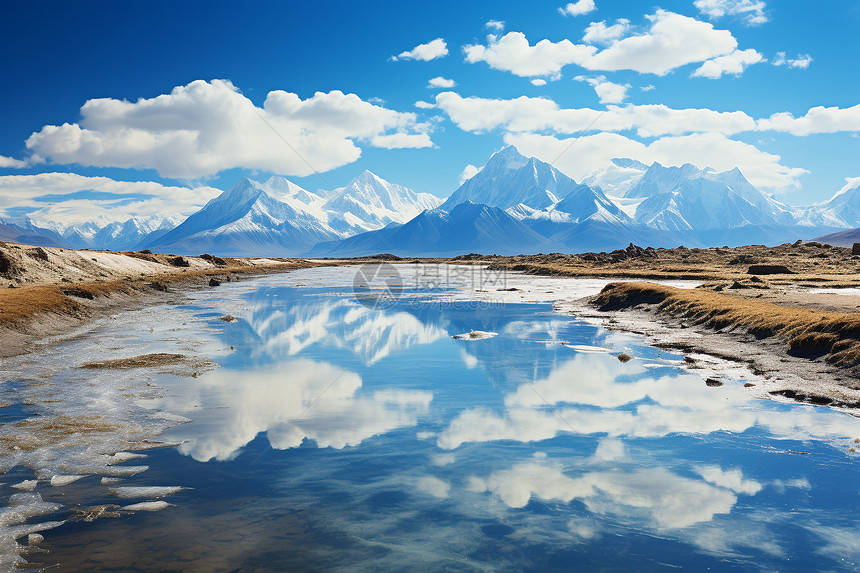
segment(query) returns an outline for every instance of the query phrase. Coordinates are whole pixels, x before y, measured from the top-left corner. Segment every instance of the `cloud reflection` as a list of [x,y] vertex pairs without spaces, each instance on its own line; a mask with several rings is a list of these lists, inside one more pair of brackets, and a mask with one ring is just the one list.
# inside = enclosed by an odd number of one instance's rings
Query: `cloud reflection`
[[851,436],[858,431],[858,421],[851,417],[834,415],[829,411],[798,405],[781,410],[749,397],[740,384],[727,384],[718,388],[707,387],[698,375],[674,372],[655,377],[656,372],[633,363],[620,364],[611,356],[577,353],[573,358],[557,366],[547,376],[519,386],[504,398],[505,407],[501,413],[484,407],[473,407],[460,412],[437,437],[437,445],[444,449],[454,449],[464,443],[509,440],[528,442],[546,440],[564,431],[582,434],[604,433],[612,437],[662,437],[673,433],[704,434],[720,431],[743,432],[756,426],[763,427],[775,438],[803,439]]
[[199,461],[232,459],[259,434],[265,432],[273,449],[297,448],[306,439],[314,441],[318,447],[342,448],[357,445],[365,439],[399,428],[416,425],[419,417],[428,412],[432,396],[431,392],[388,389],[362,393],[362,381],[359,375],[327,363],[304,359],[293,359],[250,372],[222,369],[210,372],[200,378],[197,383],[176,388],[157,403],[158,407],[174,412],[186,412],[195,422],[174,429],[170,435],[185,441],[180,448],[181,452]]

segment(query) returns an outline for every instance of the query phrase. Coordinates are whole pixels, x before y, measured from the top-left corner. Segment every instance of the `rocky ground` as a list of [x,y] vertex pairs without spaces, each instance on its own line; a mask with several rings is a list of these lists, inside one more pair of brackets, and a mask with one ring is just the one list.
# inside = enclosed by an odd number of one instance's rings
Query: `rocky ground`
[[758,245],[701,249],[681,247],[670,249],[643,248],[632,244],[626,248],[610,252],[573,254],[558,253],[505,257],[470,254],[446,260],[456,264],[482,264],[531,274],[556,276],[627,277],[649,279],[691,279],[729,282],[740,281],[745,284],[753,276],[766,277],[770,283],[784,285],[790,284],[808,287],[839,287],[860,286],[860,256],[852,255],[850,249],[835,247],[815,242],[795,242],[773,247]]

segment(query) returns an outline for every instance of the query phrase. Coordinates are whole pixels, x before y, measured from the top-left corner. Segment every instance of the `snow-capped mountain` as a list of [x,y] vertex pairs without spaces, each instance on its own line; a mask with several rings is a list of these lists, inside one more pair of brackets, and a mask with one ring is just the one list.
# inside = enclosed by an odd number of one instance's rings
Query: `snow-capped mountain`
[[656,229],[672,231],[710,231],[716,229],[735,229],[747,226],[796,226],[797,218],[791,208],[762,193],[748,182],[739,169],[718,173],[710,169],[699,169],[689,164],[678,167],[666,167],[654,162],[634,186],[626,192],[626,197],[645,198],[635,209],[634,220]]
[[355,227],[359,227],[364,231],[378,229],[393,223],[404,223],[425,210],[438,207],[443,200],[433,195],[425,193],[417,193],[406,187],[389,182],[366,170],[344,187],[336,190],[330,200],[326,202],[325,209],[340,216],[348,223],[352,222]]
[[441,208],[425,211],[403,225],[392,225],[379,230],[363,233],[341,241],[318,244],[313,253],[318,256],[359,256],[385,252],[403,256],[447,256],[472,252],[506,254],[533,253],[550,250],[551,244],[545,237],[533,231],[503,210],[496,207],[466,201],[455,206],[449,212]]
[[[183,219],[176,217],[153,216],[133,218],[121,222],[99,219],[78,224],[63,224],[55,221],[33,220],[27,217],[6,221],[6,235],[17,236],[17,241],[42,246],[55,246],[78,249],[117,250],[126,250],[134,248],[145,238],[157,237],[178,225]],[[9,227],[14,227],[15,231],[10,231]]]
[[825,226],[839,228],[852,227],[860,227],[860,177],[849,179],[848,183],[828,201],[808,208],[802,211],[801,224]]
[[582,183],[591,187],[601,190],[604,194],[614,197],[625,197],[627,193],[639,180],[649,167],[645,164],[633,159],[616,158],[611,160],[609,165],[596,169],[583,178]]
[[143,248],[185,254],[300,256],[307,254],[341,256],[390,252],[409,256],[455,254],[472,251],[503,253],[604,250],[620,248],[631,242],[655,247],[685,245],[699,247],[756,243],[775,244],[860,226],[860,179],[853,179],[829,201],[808,207],[791,207],[756,189],[737,168],[722,173],[688,164],[676,167],[619,158],[594,170],[579,183],[543,161],[521,155],[512,145],[494,154],[482,169],[444,200],[397,185],[366,171],[341,188],[313,193],[277,175],[262,183],[245,178],[183,221],[162,217],[135,218],[122,222],[98,220],[76,225],[14,219],[0,227],[0,239],[60,246],[119,250]]
[[0,241],[5,241],[39,246],[58,247],[64,246],[64,241],[61,236],[48,229],[41,228],[33,225],[28,219],[21,221],[5,220],[0,220]]
[[550,165],[535,158],[527,158],[520,154],[514,146],[508,146],[493,155],[480,171],[461,185],[440,207],[448,211],[458,204],[468,201],[505,209],[523,205],[532,209],[540,210],[550,207],[580,187],[576,182]]
[[267,255],[292,256],[306,253],[317,243],[351,236],[361,232],[378,229],[390,224],[405,222],[427,208],[435,207],[441,200],[426,194],[416,193],[405,187],[393,184],[367,171],[354,179],[345,187],[332,192],[329,199],[304,189],[282,177],[271,177],[264,184],[245,178],[228,191],[216,197],[174,229],[154,239],[147,239],[142,245],[149,248],[187,254],[210,251],[228,255]]
[[451,195],[441,208],[449,209],[466,200],[504,209],[512,216],[559,248],[565,248],[575,234],[581,241],[574,241],[575,246],[599,246],[609,248],[627,245],[630,241],[629,227],[634,224],[631,218],[600,190],[577,182],[549,164],[534,158],[525,158],[511,145],[494,154],[483,168]]

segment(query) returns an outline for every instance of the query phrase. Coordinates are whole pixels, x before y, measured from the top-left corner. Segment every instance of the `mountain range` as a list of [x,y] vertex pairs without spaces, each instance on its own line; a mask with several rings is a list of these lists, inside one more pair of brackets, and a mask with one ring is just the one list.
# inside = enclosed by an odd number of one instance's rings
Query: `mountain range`
[[210,253],[231,256],[357,256],[387,252],[403,256],[445,256],[472,252],[507,254],[561,251],[576,252],[621,248],[631,242],[654,247],[736,245],[753,243],[776,244],[860,227],[860,185],[847,186],[827,202],[807,207],[791,207],[756,189],[737,168],[723,173],[686,164],[676,168],[619,158],[592,173],[580,183],[539,159],[522,156],[512,145],[494,154],[485,166],[444,200],[387,181],[366,170],[344,187],[327,192],[311,192],[278,175],[262,183],[245,178],[184,220],[157,216],[103,224],[92,222],[80,225],[38,224],[26,218],[0,221],[0,240],[55,246],[120,250],[145,249],[182,254]]

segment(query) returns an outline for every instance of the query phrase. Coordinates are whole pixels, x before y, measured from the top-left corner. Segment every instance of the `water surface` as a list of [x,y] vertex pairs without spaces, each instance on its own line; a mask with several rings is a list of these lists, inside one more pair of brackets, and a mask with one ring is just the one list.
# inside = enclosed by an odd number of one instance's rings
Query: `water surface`
[[[352,290],[354,269],[312,269],[192,292],[190,304],[119,315],[82,337],[49,349],[60,364],[48,367],[35,356],[7,366],[5,422],[51,415],[88,412],[125,426],[77,441],[13,454],[3,493],[19,480],[41,477],[34,492],[64,507],[44,514],[43,520],[68,519],[70,507],[153,501],[154,496],[118,500],[109,489],[124,486],[183,486],[183,490],[163,498],[172,505],[158,512],[120,511],[120,517],[70,521],[43,533],[49,554],[28,557],[64,570],[194,571],[379,570],[407,571],[562,570],[580,569],[853,570],[860,555],[857,457],[849,451],[860,434],[859,419],[822,407],[751,399],[737,370],[712,387],[678,355],[648,347],[640,340],[552,312],[550,303],[518,302],[516,291],[505,291],[504,304],[471,302],[440,287],[406,288],[397,299],[375,307]],[[94,356],[112,357],[177,350],[216,361],[221,367],[190,372],[159,371],[86,373],[73,367]],[[94,461],[106,451],[142,451],[147,457],[107,466]],[[108,468],[146,465],[145,470],[102,484]],[[173,448],[140,449],[145,437],[182,444]],[[50,475],[85,475],[67,486],[51,487]],[[452,336],[474,330],[498,334],[485,339],[455,340]],[[624,364],[616,356],[623,351],[635,357]],[[66,400],[44,403],[49,394]]]

